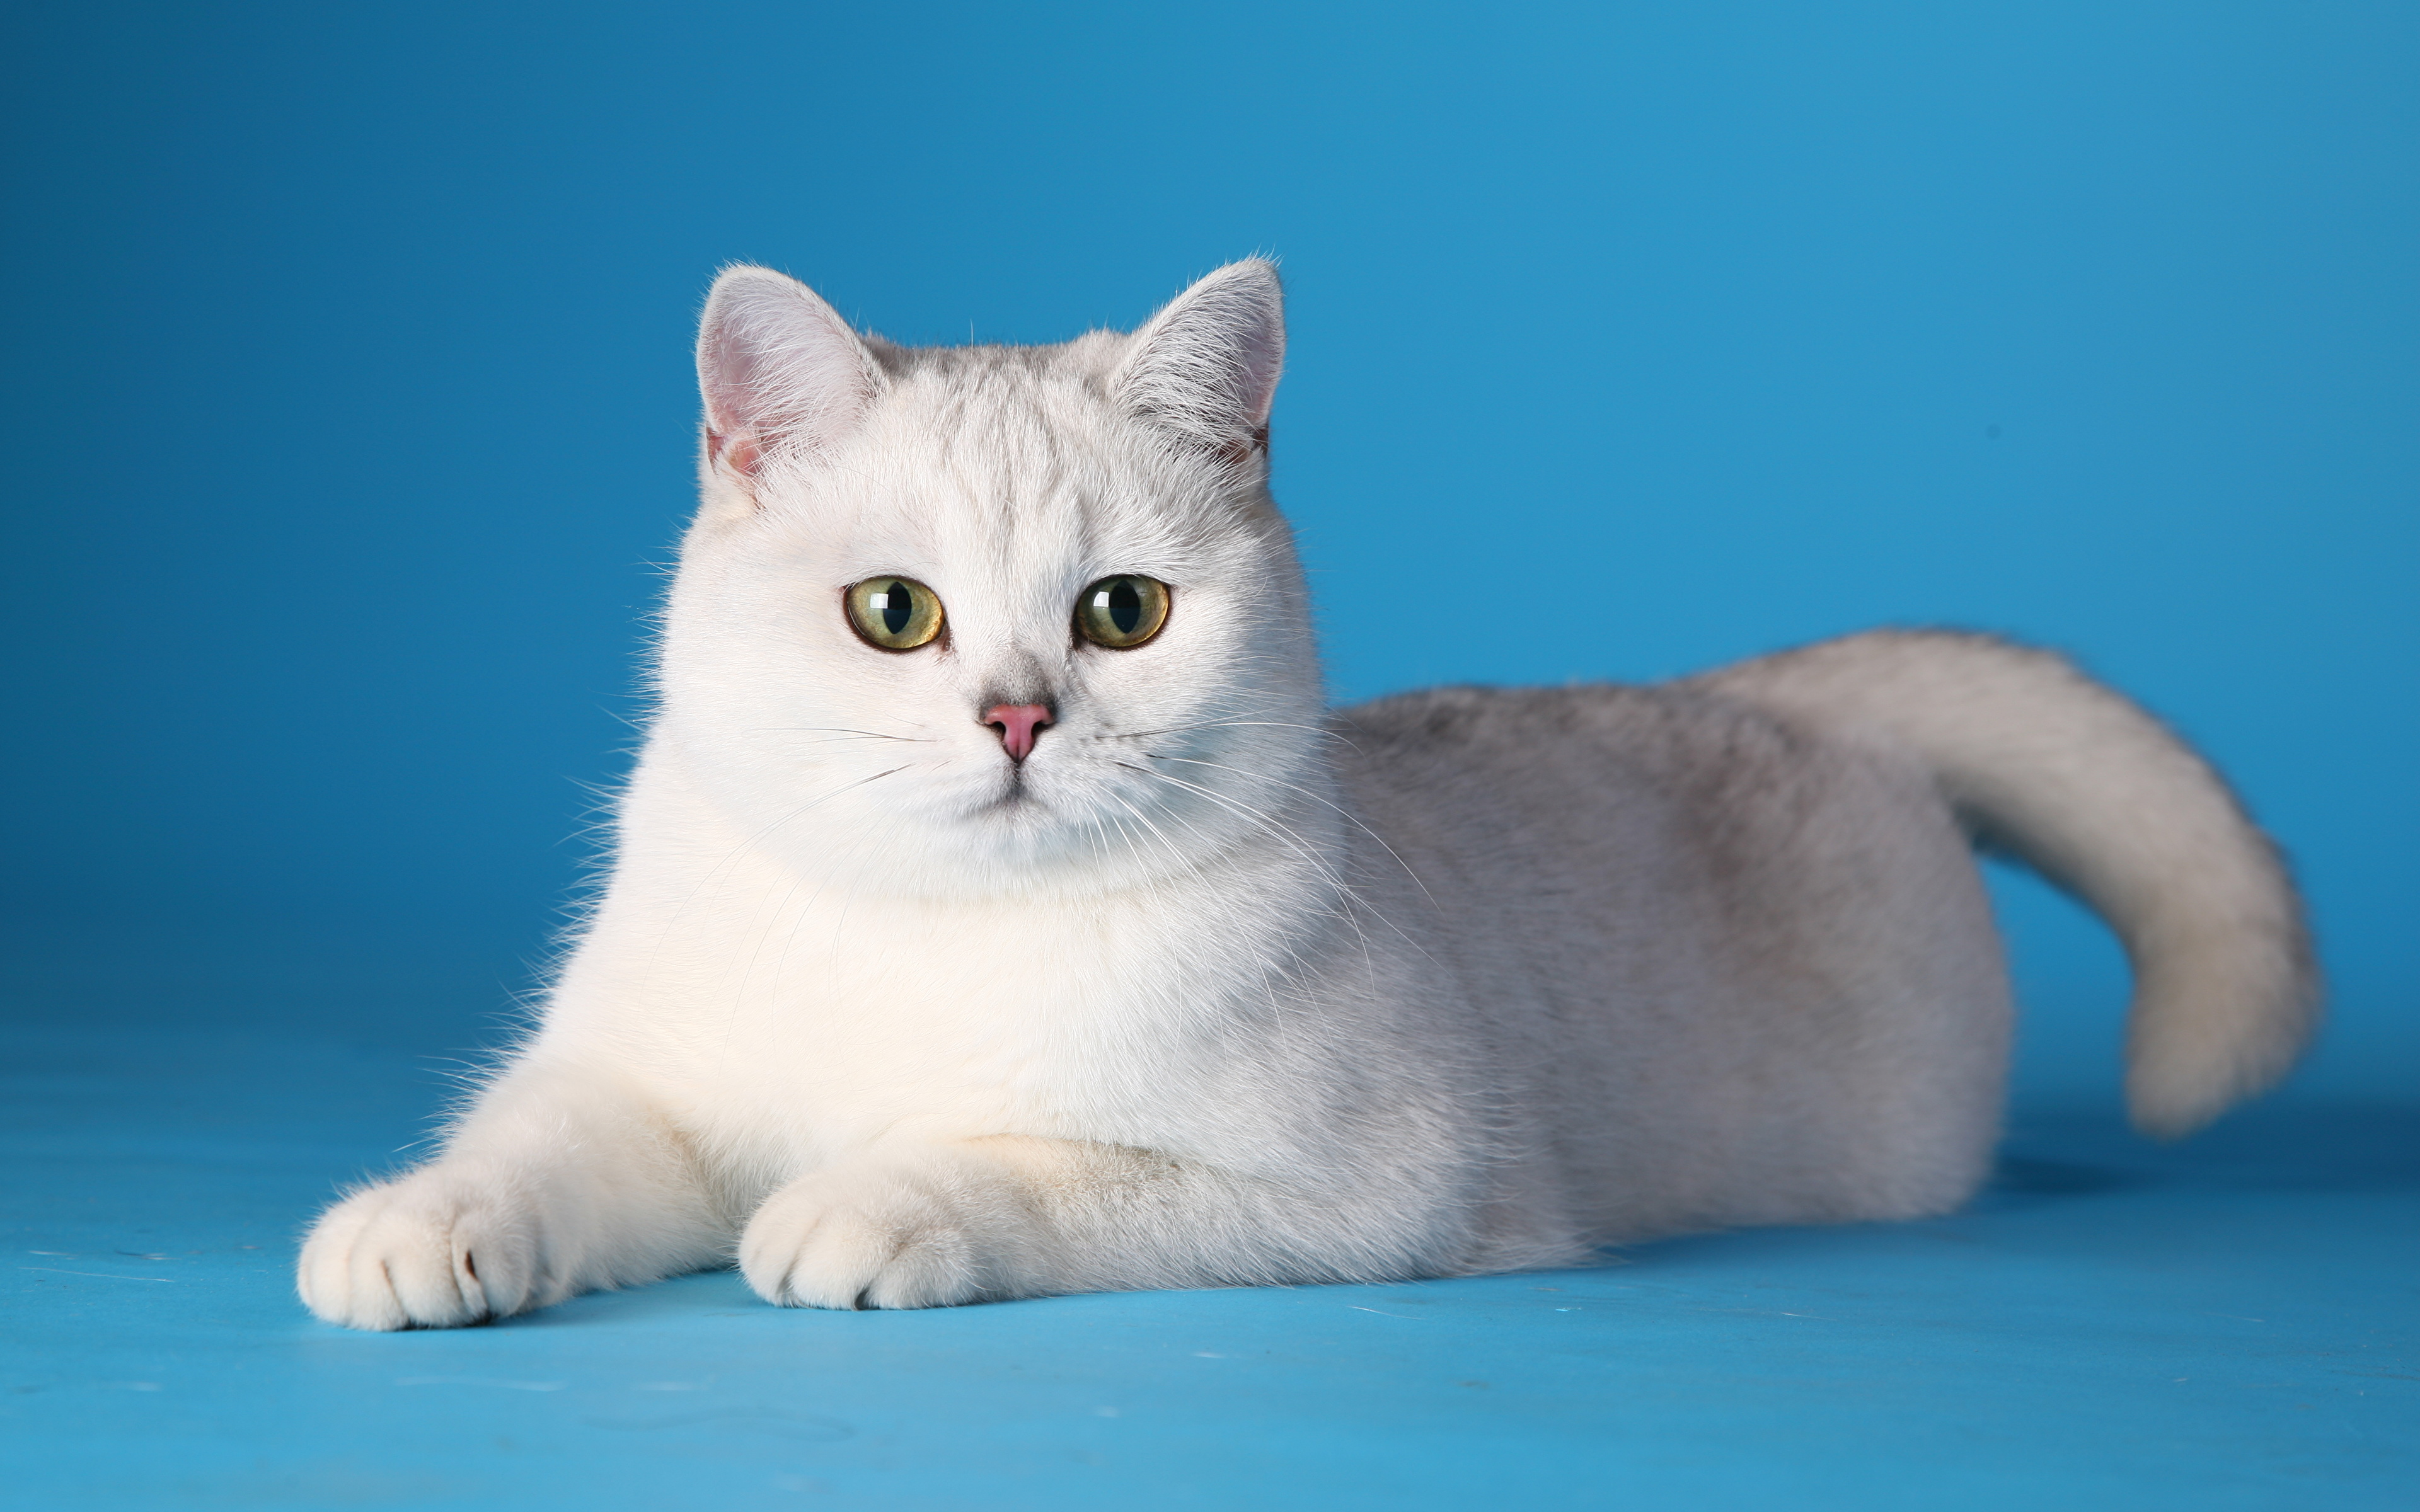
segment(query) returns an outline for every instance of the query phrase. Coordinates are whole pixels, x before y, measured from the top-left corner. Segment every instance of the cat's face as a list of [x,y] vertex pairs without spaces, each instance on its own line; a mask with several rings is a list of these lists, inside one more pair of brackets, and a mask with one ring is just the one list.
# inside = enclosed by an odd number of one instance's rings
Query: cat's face
[[[666,625],[659,735],[709,796],[764,846],[827,880],[930,897],[1087,889],[1143,883],[1206,864],[1236,845],[1314,828],[1322,703],[1300,569],[1264,486],[1264,424],[1282,340],[1273,275],[1249,263],[1211,275],[1133,337],[1098,332],[1061,347],[911,351],[861,341],[804,287],[761,270],[734,270],[718,285],[700,346],[708,429],[702,512],[685,546]],[[1086,590],[1122,577],[1114,609],[1095,608],[1090,638],[1078,621]]]

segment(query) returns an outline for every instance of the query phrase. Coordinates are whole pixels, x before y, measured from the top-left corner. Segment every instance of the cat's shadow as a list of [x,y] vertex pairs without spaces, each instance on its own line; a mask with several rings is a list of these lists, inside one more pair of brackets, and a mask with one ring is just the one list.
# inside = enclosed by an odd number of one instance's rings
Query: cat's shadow
[[1978,1203],[2000,1199],[1994,1206],[2005,1206],[2008,1199],[2027,1203],[2039,1199],[2101,1195],[2158,1184],[2160,1179],[2148,1173],[2078,1162],[2004,1154],[1998,1162],[1992,1179],[1977,1198]]
[[737,1269],[729,1267],[688,1273],[642,1286],[586,1293],[560,1304],[482,1325],[499,1330],[517,1330],[587,1327],[604,1323],[646,1326],[675,1319],[765,1315],[777,1317],[784,1311],[762,1301],[748,1287]]

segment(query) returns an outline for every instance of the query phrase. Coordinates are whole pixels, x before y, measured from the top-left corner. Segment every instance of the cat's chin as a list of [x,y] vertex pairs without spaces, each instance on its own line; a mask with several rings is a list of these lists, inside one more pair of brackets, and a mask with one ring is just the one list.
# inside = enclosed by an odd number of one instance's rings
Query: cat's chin
[[975,802],[954,815],[928,817],[888,829],[888,844],[871,849],[844,843],[818,848],[813,840],[788,858],[801,875],[850,895],[954,906],[991,902],[1083,899],[1164,884],[1171,863],[1165,856],[1142,850],[1110,825],[1070,814],[1029,790]]
[[961,823],[958,854],[962,871],[972,890],[999,894],[1100,890],[1141,871],[1126,844],[1106,842],[1101,827],[1072,816],[1025,784],[1008,791],[967,812]]
[[1057,817],[1052,807],[1025,778],[1021,771],[1012,771],[992,795],[976,803],[967,817],[973,823],[993,823],[1011,825],[1057,823]]

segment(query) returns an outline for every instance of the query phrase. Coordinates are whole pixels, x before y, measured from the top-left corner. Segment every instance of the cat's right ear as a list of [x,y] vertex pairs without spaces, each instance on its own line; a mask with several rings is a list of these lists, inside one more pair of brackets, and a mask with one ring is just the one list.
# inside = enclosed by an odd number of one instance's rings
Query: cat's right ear
[[868,347],[830,306],[803,284],[771,269],[742,265],[724,269],[712,286],[701,323],[695,357],[706,417],[703,471],[710,486],[718,482],[752,499],[756,479],[777,458],[809,458],[835,445],[860,424],[883,385],[881,370]]

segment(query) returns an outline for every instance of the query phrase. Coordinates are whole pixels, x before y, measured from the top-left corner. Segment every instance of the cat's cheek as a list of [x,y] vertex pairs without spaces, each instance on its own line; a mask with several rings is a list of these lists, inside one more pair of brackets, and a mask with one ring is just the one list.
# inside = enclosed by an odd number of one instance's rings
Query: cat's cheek
[[753,1290],[775,1304],[845,1309],[940,1306],[1026,1294],[1034,1289],[1034,1257],[1041,1246],[1033,1217],[1016,1199],[1004,1175],[939,1158],[931,1162],[859,1162],[811,1173],[777,1192],[759,1209],[742,1235],[739,1268]]
[[358,1194],[322,1214],[305,1242],[298,1268],[298,1291],[308,1308],[326,1321],[366,1331],[463,1326],[522,1310],[534,1303],[535,1240],[476,1188],[433,1168]]

